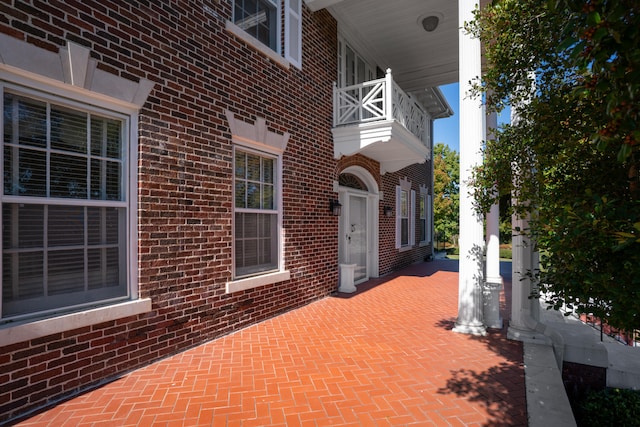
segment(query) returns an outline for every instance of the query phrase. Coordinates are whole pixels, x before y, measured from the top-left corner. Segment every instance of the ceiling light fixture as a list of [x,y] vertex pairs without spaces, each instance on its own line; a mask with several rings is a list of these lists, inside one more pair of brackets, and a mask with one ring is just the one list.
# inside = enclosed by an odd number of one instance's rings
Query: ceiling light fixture
[[425,31],[430,32],[431,32],[435,31],[439,23],[440,19],[439,17],[434,15],[430,15],[422,19],[422,25]]

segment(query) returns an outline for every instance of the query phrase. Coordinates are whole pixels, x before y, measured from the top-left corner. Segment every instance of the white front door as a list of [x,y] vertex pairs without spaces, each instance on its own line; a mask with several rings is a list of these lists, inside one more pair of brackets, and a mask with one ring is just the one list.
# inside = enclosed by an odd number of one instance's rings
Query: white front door
[[367,233],[368,229],[367,218],[367,197],[353,194],[348,194],[348,214],[345,237],[347,263],[356,265],[354,276],[354,280],[355,284],[365,281],[369,278],[367,265],[368,255],[367,246]]

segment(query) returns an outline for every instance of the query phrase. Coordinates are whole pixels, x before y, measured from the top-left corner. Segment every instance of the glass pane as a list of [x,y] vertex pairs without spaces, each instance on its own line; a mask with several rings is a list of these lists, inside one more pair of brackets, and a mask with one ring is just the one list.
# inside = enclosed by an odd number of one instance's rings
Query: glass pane
[[3,302],[8,303],[16,300],[36,297],[40,297],[44,295],[43,284],[43,251],[37,251],[18,254],[3,254]]
[[52,106],[51,111],[51,148],[61,150],[82,153],[87,153],[87,114],[57,106]]
[[108,249],[96,249],[88,251],[88,289],[96,289],[106,287],[119,286],[119,265],[118,252],[117,248],[110,248]]
[[48,295],[56,295],[84,291],[84,251],[81,249],[77,250],[70,250],[49,252],[48,257]]
[[244,240],[244,253],[243,255],[244,259],[244,266],[254,266],[258,264],[258,240],[253,239],[251,240]]
[[271,246],[272,242],[271,239],[264,239],[260,241],[261,246],[259,256],[259,263],[263,265],[267,265],[271,264],[273,254],[271,250]]
[[261,199],[260,188],[259,184],[251,183],[247,183],[247,207],[254,209],[261,209]]
[[274,159],[264,158],[263,161],[263,182],[268,183],[274,183]]
[[261,159],[259,156],[251,154],[247,154],[247,180],[260,181],[261,179]]
[[247,208],[246,199],[246,182],[242,181],[236,181],[235,186],[235,208]]
[[237,213],[236,218],[235,253],[236,259],[236,275],[241,276],[276,269],[277,267],[277,214]]
[[426,208],[425,199],[424,197],[420,197],[420,208],[419,206],[420,212],[420,218],[426,218]]
[[258,235],[258,214],[246,213],[248,214],[242,214],[243,227],[244,231],[244,238],[256,238]]
[[91,162],[91,198],[95,200],[115,200],[119,201],[123,199],[121,192],[121,166],[120,162],[116,162],[93,159]]
[[119,241],[119,213],[125,214],[124,208],[109,208],[104,207],[100,208],[88,208],[88,231],[88,245],[117,244]]
[[51,186],[50,193],[51,197],[70,198],[77,198],[82,199],[87,198],[87,162],[85,158],[51,153]]
[[117,244],[124,241],[124,229],[121,230],[120,222],[120,218],[122,218],[124,223],[126,212],[126,208],[105,208],[106,212],[106,244]]
[[101,160],[93,159],[91,161],[91,186],[90,191],[91,199],[96,200],[105,200],[106,198],[105,186],[103,184],[104,179],[103,176],[104,170],[104,166],[105,162]]
[[84,207],[68,206],[49,206],[48,211],[48,220],[47,224],[48,232],[48,246],[51,247],[61,246],[84,245]]
[[263,188],[263,201],[262,208],[264,209],[268,209],[270,210],[275,209],[274,192],[274,186],[272,185],[264,185]]
[[115,159],[122,159],[121,129],[121,122],[117,120],[104,118],[95,116],[91,116],[91,154],[94,156],[107,157]]
[[407,245],[409,241],[409,234],[408,219],[406,218],[402,218],[401,221],[401,244],[403,245]]
[[[241,271],[241,269],[245,266],[244,261],[243,252],[244,254],[244,242],[241,240],[235,242],[235,261],[236,271]],[[241,273],[237,273],[235,274],[239,274]]]
[[46,196],[46,152],[27,149],[20,149],[9,146],[5,146],[4,151],[4,192],[8,195],[16,195],[42,197]]
[[260,228],[260,232],[259,237],[268,237],[270,238],[274,236],[277,225],[277,214],[261,214]]
[[120,177],[122,176],[121,171],[121,162],[106,162],[106,180],[105,184],[106,190],[106,200],[112,200],[119,201],[123,200],[123,196],[121,190],[122,186],[121,185]]
[[408,217],[408,193],[405,191],[401,191],[401,217]]
[[[18,221],[18,235],[20,248],[43,248],[44,224],[44,206],[40,205],[4,205],[14,211],[17,209]],[[12,222],[3,222],[5,224]]]
[[246,154],[242,152],[237,151],[235,155],[235,174],[236,178],[240,178],[245,179],[246,177]]
[[3,116],[4,120],[3,122],[4,126],[3,141],[5,143],[13,143],[13,117],[16,115],[12,112],[14,107],[13,102],[14,96],[6,92],[3,97]]
[[236,213],[235,216],[235,237],[236,239],[240,239],[244,237],[244,228],[243,217],[245,214],[240,213]]
[[39,205],[31,205],[13,204],[5,203],[3,206],[3,249],[43,248],[44,218],[44,207]]
[[[46,148],[47,144],[46,133],[47,119],[46,108],[46,104],[38,101],[24,99],[13,95],[8,95],[18,100],[18,143],[21,145],[27,145],[42,148]],[[16,110],[12,108],[11,111],[13,112]],[[11,142],[17,142],[12,140]]]
[[106,120],[107,124],[107,157],[115,159],[123,159],[122,129],[123,123],[119,120],[110,119]]

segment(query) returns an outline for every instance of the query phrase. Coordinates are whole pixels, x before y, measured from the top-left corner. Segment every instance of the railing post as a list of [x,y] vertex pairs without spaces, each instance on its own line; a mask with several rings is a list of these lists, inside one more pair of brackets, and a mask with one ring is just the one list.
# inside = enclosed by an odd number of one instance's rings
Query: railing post
[[393,80],[390,67],[386,70],[385,81],[385,114],[387,120],[394,120],[393,113]]
[[333,127],[336,127],[338,123],[338,119],[339,103],[338,97],[337,82],[334,81],[333,84]]

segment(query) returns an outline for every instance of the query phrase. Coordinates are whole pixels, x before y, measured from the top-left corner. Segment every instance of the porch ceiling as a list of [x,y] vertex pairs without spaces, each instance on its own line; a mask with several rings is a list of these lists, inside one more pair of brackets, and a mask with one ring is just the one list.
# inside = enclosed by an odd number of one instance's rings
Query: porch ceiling
[[[362,54],[373,60],[383,69],[391,68],[396,82],[407,92],[419,92],[427,88],[458,82],[458,0],[306,0],[306,4],[315,11],[326,7],[337,20],[341,31]],[[422,19],[430,15],[438,16],[439,24],[435,31],[427,32],[422,25]]]

